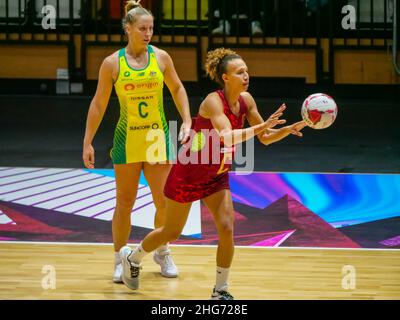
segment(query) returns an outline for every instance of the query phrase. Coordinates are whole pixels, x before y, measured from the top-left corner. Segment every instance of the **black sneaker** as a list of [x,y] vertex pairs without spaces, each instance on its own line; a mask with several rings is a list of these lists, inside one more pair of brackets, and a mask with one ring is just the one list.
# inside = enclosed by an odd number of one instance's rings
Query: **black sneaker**
[[234,300],[234,297],[228,292],[224,290],[222,290],[216,291],[214,287],[211,297],[211,300]]

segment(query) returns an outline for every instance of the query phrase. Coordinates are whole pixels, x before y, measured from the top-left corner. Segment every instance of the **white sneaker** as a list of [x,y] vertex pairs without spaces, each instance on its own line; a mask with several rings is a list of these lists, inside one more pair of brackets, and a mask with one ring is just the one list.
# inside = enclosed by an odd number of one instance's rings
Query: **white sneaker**
[[263,36],[263,30],[261,29],[261,25],[259,21],[254,21],[252,22],[251,23],[251,28],[252,36]]
[[210,300],[234,300],[234,298],[230,293],[225,290],[222,289],[218,291],[214,290],[216,289],[214,287]]
[[139,264],[134,263],[129,260],[129,258],[133,252],[131,248],[127,246],[125,246],[120,249],[119,253],[121,258],[122,264],[122,280],[125,285],[129,288],[133,290],[134,290],[138,289],[139,285],[139,275],[141,267],[141,265]]
[[164,254],[160,254],[154,253],[153,258],[154,262],[160,265],[161,269],[161,273],[163,277],[173,278],[178,276],[178,271],[176,266],[169,251],[168,252]]
[[[225,20],[220,20],[219,22],[219,26],[213,30],[212,29],[212,34],[215,35],[223,35],[225,31],[225,36],[226,35],[230,35],[230,26],[231,28],[229,21]],[[225,30],[224,29],[224,22],[225,24]]]
[[120,264],[116,264],[114,269],[113,280],[114,283],[123,283],[122,278],[122,263],[118,263]]

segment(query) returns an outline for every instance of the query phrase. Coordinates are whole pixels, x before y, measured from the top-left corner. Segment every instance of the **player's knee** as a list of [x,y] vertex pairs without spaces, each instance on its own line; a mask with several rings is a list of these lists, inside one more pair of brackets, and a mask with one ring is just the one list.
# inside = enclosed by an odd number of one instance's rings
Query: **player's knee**
[[122,196],[117,196],[116,203],[117,208],[120,210],[124,211],[128,210],[130,212],[134,204],[134,198],[129,196],[121,195]]
[[226,219],[220,222],[218,227],[220,234],[225,236],[229,236],[233,234],[233,226],[234,228],[233,220],[231,219]]

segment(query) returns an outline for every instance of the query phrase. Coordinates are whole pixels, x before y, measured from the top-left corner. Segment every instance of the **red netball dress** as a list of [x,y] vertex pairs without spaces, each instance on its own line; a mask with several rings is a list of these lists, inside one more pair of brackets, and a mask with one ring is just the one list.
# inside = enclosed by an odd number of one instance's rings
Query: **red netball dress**
[[[204,198],[223,189],[229,189],[229,180],[228,171],[230,170],[234,152],[234,146],[226,148],[213,127],[210,119],[203,118],[199,113],[194,120],[193,129],[195,133],[191,140],[182,147],[179,153],[177,161],[173,166],[166,182],[164,189],[165,196],[178,202],[185,203]],[[247,107],[243,98],[239,97],[240,110],[238,115],[233,114],[229,107],[228,103],[222,90],[217,91],[223,103],[225,116],[227,116],[233,129],[239,129],[243,128]]]

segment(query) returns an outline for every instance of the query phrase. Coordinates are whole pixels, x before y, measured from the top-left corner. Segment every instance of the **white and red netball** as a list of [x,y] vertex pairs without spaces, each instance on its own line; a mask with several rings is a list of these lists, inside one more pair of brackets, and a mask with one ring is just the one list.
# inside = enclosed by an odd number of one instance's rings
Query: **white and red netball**
[[328,127],[335,121],[338,111],[336,103],[332,97],[323,93],[316,93],[307,97],[304,101],[301,110],[301,114],[303,119],[310,128],[317,129],[323,129]]

